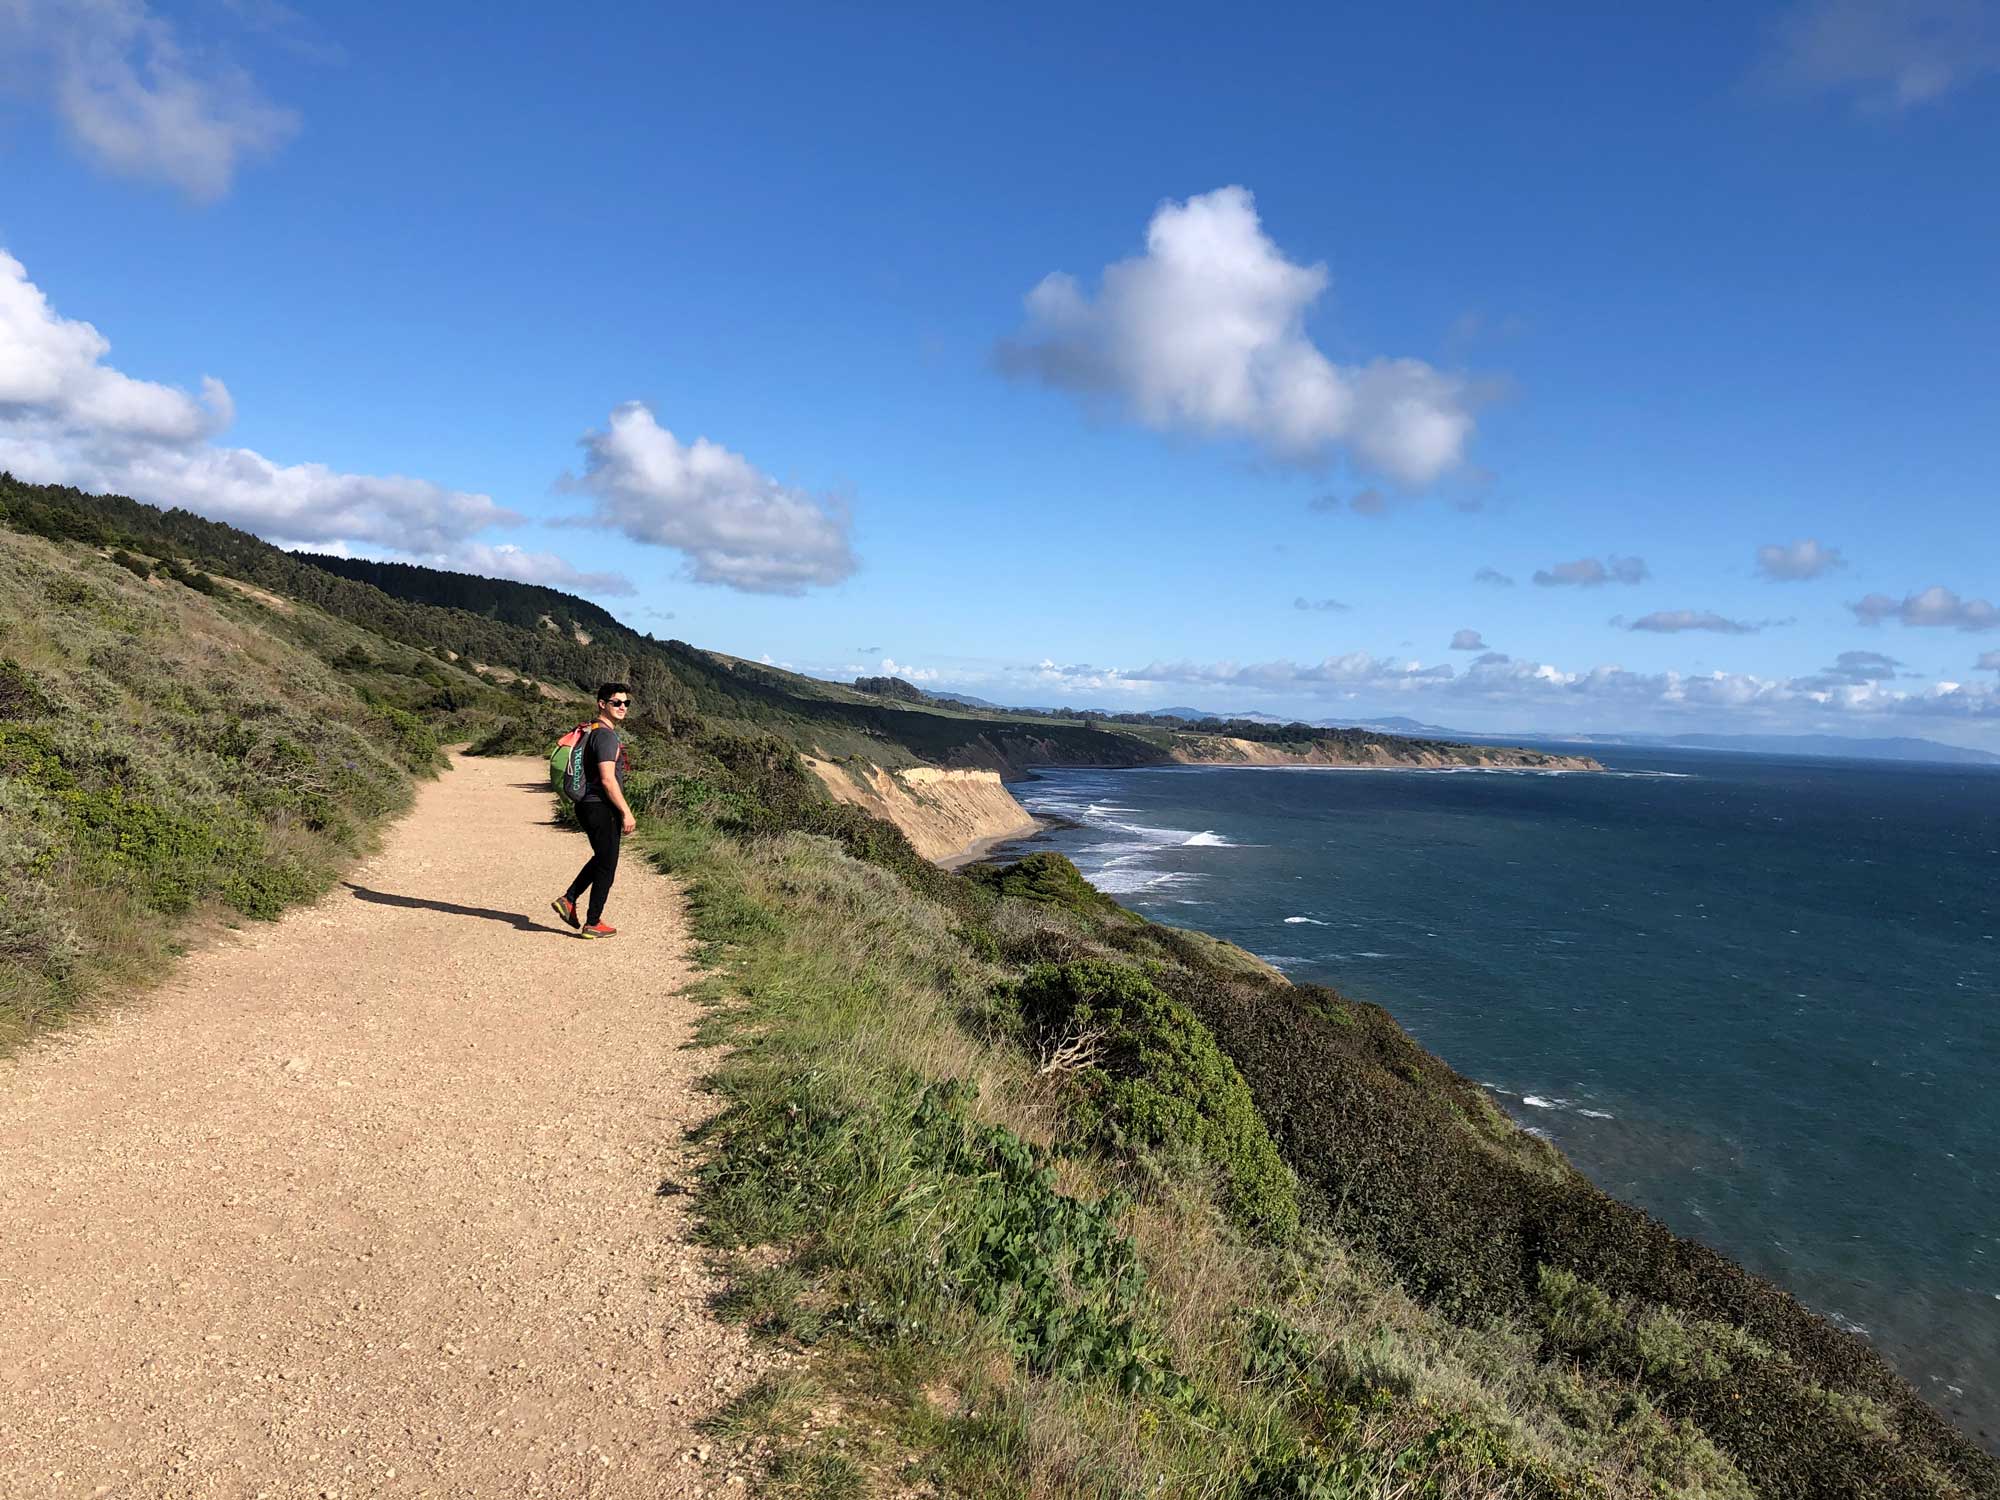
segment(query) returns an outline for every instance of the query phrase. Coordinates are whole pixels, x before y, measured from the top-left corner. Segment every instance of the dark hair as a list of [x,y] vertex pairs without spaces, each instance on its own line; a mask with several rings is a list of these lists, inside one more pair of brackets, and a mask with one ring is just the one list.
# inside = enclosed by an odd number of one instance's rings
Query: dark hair
[[608,682],[600,685],[597,691],[597,701],[603,702],[620,693],[630,696],[631,690],[628,684],[621,682]]

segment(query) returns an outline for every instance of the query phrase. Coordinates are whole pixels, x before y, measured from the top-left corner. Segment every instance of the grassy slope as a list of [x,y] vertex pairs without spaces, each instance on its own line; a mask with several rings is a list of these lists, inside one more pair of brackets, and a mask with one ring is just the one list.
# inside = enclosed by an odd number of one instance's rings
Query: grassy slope
[[[735,1042],[703,1205],[713,1242],[742,1251],[734,1309],[772,1337],[818,1351],[816,1388],[764,1387],[723,1424],[776,1442],[789,1476],[928,1477],[951,1493],[1095,1495],[2000,1496],[2000,1473],[1859,1342],[1723,1260],[1599,1193],[1374,1008],[1282,982],[1114,907],[1053,855],[941,891],[919,892],[833,842],[797,834],[743,838],[728,821],[676,808],[664,783],[646,821],[658,859],[691,883],[697,927],[717,968],[715,1034]],[[800,1418],[833,1402],[847,1414],[836,1452]]]
[[[841,1494],[912,1464],[956,1493],[1352,1495],[2000,1496],[2000,1474],[1856,1341],[1730,1265],[1598,1193],[1374,1008],[1275,978],[1213,941],[1148,924],[1096,894],[1052,855],[976,879],[942,875],[888,826],[828,801],[781,736],[799,699],[740,664],[634,654],[623,660],[656,684],[631,790],[655,857],[689,881],[696,925],[715,967],[716,1032],[734,1040],[702,1203],[712,1239],[740,1262],[734,1312],[813,1352],[810,1381],[756,1391],[723,1424],[776,1437],[775,1492]],[[429,763],[433,738],[512,708],[487,745],[535,750],[571,710],[497,692],[431,654],[449,650],[548,681],[588,681],[628,646],[405,599],[133,507],[157,555],[178,548],[266,588],[299,587],[289,609],[117,568],[92,533],[57,544],[0,531],[10,669],[0,683],[7,980],[44,1009],[157,962],[190,904],[262,913],[317,886]],[[0,508],[36,530],[89,530],[110,502],[68,507],[0,485]],[[844,730],[881,732],[873,705],[849,704]],[[844,1449],[810,1413],[844,1412]]]
[[434,773],[440,733],[464,732],[515,707],[514,699],[428,657],[310,608],[266,599],[198,573],[153,573],[153,558],[126,552],[128,567],[87,542],[59,543],[0,525],[0,1048],[64,1017],[96,996],[153,979],[205,922],[263,919],[324,889],[383,819],[407,805],[412,778]]

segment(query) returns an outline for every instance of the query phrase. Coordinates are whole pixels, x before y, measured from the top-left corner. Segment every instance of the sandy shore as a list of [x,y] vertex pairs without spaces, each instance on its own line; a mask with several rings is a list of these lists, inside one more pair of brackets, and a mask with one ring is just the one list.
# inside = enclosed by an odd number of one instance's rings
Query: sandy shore
[[975,840],[959,850],[935,861],[942,869],[954,871],[984,859],[998,846],[1035,835],[1058,825],[1060,820],[1043,817],[1031,817],[1028,821],[1001,833]]

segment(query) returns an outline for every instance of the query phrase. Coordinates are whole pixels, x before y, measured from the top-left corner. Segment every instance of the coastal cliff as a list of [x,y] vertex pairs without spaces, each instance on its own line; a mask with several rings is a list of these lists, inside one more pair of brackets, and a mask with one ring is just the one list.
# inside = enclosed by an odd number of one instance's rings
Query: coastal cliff
[[981,733],[950,748],[945,758],[953,767],[990,769],[1009,781],[1027,779],[1037,767],[1072,766],[1128,767],[1165,764],[1303,766],[1421,769],[1465,768],[1583,772],[1603,771],[1602,765],[1592,757],[1557,754],[1519,747],[1422,740],[1356,732],[1307,732],[1302,738],[1252,738],[1235,734],[1177,733],[1157,743],[1129,734],[1102,733],[1085,740],[1028,733]]
[[[1991,1433],[1957,1431],[1867,1340],[1819,1318],[1785,1292],[1602,1192],[1371,1003],[1285,977],[1233,945],[1123,909],[1053,850],[954,876],[932,861],[972,840],[1026,830],[1002,777],[1042,765],[1297,764],[1591,770],[1587,759],[1299,725],[1038,722],[833,698],[773,670],[634,635],[590,605],[532,587],[416,569],[350,580],[183,513],[0,478],[0,769],[12,790],[0,827],[28,857],[0,867],[0,910],[23,913],[0,954],[0,1040],[47,1024],[174,958],[194,913],[263,919],[326,888],[437,763],[439,741],[541,756],[572,714],[526,687],[472,675],[474,661],[584,695],[607,679],[635,683],[631,797],[649,861],[677,881],[706,964],[720,1109],[684,1182],[707,1244],[736,1247],[728,1305],[801,1368],[725,1414],[783,1485],[828,1474],[856,1493],[893,1451],[901,1484],[953,1493],[1198,1494],[1229,1500],[1335,1493],[1506,1495],[1551,1500],[2000,1499]],[[98,722],[63,716],[80,692],[114,710]],[[278,695],[287,744],[248,710]],[[227,789],[278,788],[253,807]]]
[[1169,754],[1174,762],[1196,765],[1320,766],[1366,768],[1446,769],[1457,768],[1593,772],[1605,769],[1592,757],[1563,755],[1507,746],[1455,745],[1441,749],[1428,744],[1412,743],[1405,749],[1379,739],[1352,745],[1326,739],[1298,746],[1225,736],[1188,735],[1178,737]]
[[1032,833],[1039,825],[1005,788],[996,770],[917,767],[894,771],[871,765],[852,773],[846,766],[804,755],[803,760],[835,800],[858,807],[895,825],[924,859],[954,864],[996,841]]

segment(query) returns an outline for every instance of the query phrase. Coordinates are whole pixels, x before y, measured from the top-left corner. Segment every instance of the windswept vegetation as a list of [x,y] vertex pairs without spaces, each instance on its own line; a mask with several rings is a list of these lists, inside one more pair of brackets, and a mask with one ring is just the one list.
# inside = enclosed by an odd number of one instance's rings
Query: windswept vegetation
[[717,1416],[716,1435],[768,1453],[767,1493],[1267,1497],[2000,1497],[2000,1472],[1874,1355],[1778,1290],[1599,1192],[1373,1006],[1284,979],[1227,943],[1147,922],[1096,891],[1054,854],[956,876],[922,861],[897,829],[830,799],[796,754],[800,743],[926,754],[955,737],[1046,733],[835,689],[815,698],[764,669],[632,635],[573,601],[468,587],[400,598],[191,517],[0,480],[0,895],[0,993],[16,1034],[127,978],[144,977],[201,918],[256,919],[321,888],[457,738],[487,752],[538,751],[577,714],[579,689],[602,676],[643,682],[631,796],[645,853],[684,883],[706,967],[710,1039],[727,1043],[696,1207],[732,1283],[723,1311],[806,1356]]

